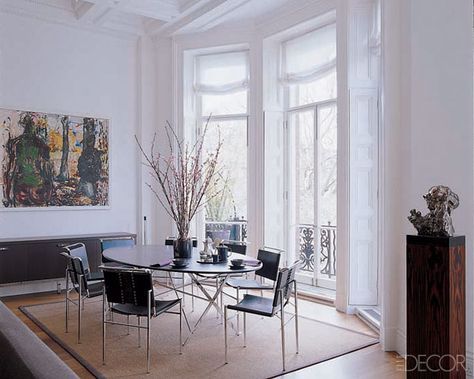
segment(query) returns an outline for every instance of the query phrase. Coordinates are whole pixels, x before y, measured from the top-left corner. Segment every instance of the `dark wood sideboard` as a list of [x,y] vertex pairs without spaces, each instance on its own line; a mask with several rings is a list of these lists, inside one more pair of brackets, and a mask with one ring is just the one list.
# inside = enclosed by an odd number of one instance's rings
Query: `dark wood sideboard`
[[466,339],[465,332],[466,324],[465,270],[465,236],[447,237],[407,236],[407,378],[448,379],[464,379],[466,375],[465,369]]
[[72,244],[81,242],[85,244],[87,250],[90,267],[92,271],[97,271],[101,261],[101,239],[114,238],[136,238],[136,234],[128,233],[105,233],[103,234],[94,234],[70,236],[33,237],[29,238],[7,239],[0,239],[0,285],[10,283],[25,282],[38,280],[64,278],[65,272],[65,259],[60,254],[63,247]]

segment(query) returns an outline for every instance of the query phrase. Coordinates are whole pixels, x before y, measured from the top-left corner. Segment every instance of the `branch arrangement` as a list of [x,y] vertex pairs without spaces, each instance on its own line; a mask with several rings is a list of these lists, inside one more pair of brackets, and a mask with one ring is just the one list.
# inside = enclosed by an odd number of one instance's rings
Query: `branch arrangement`
[[190,224],[197,211],[220,193],[218,187],[219,177],[217,167],[220,151],[222,146],[220,134],[216,148],[204,156],[203,147],[210,119],[208,118],[203,131],[194,144],[190,145],[181,141],[168,121],[165,126],[170,152],[170,156],[165,156],[155,151],[156,133],[153,138],[150,154],[146,153],[135,135],[136,141],[145,160],[144,164],[150,168],[150,173],[159,190],[149,183],[146,183],[170,217],[175,221],[178,232],[178,239],[185,239],[189,237]]

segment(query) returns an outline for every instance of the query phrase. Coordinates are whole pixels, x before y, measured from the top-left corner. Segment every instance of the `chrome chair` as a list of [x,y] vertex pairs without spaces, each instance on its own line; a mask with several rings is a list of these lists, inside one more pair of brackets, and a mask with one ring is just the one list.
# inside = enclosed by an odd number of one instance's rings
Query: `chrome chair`
[[86,248],[83,243],[78,243],[66,246],[62,249],[71,256],[80,258],[83,265],[84,270],[87,280],[91,281],[98,280],[103,280],[103,275],[101,271],[92,272],[90,268],[89,261]]
[[[263,297],[263,290],[273,290],[278,273],[281,256],[284,251],[273,248],[265,247],[258,250],[257,259],[263,263],[263,267],[255,272],[255,279],[251,279],[240,277],[231,277],[226,280],[226,285],[236,289],[236,302],[238,303],[240,299],[240,290],[260,290]],[[240,334],[240,316],[237,314],[237,333]],[[273,284],[266,284],[265,279],[273,281]]]
[[[140,348],[140,329],[146,329],[146,335],[147,373],[150,373],[150,323],[151,319],[165,313],[179,314],[179,352],[182,353],[182,312],[181,299],[165,300],[159,300],[155,299],[151,271],[142,269],[124,268],[101,266],[104,274],[103,303],[103,347],[102,356],[104,366],[106,361],[106,325],[126,325],[128,328],[133,327],[138,329],[138,345]],[[119,322],[107,317],[115,313],[127,316],[127,323]],[[129,321],[129,316],[137,316],[137,325],[131,325]],[[179,304],[179,313],[169,310]],[[146,326],[142,326],[140,321],[142,317],[146,319]]]
[[[250,243],[246,241],[227,240],[222,242],[222,244],[228,247],[231,252],[243,255],[246,255],[247,251],[247,248]],[[229,276],[231,277],[229,278],[237,277],[241,277],[244,275],[240,274],[233,274]],[[222,290],[220,297],[221,306],[223,306],[223,292]],[[216,288],[218,284],[219,283],[216,283]],[[246,276],[247,278],[247,274],[243,274]]]
[[[173,246],[176,239],[176,237],[167,237],[165,240],[165,245],[168,246]],[[193,237],[192,240],[192,245],[195,249],[197,246],[197,238]]]
[[135,240],[131,237],[120,237],[118,238],[114,238],[102,239],[100,240],[101,246],[102,261],[102,265],[110,267],[123,267],[127,265],[114,262],[109,260],[103,256],[104,250],[111,248],[120,247],[131,247],[135,246]]
[[227,240],[222,242],[222,244],[228,247],[230,251],[239,254],[246,255],[249,242],[231,240]]
[[295,273],[301,262],[297,261],[290,267],[281,269],[278,274],[274,290],[274,294],[273,298],[245,294],[243,298],[238,304],[232,305],[226,305],[224,309],[225,359],[225,363],[228,364],[228,347],[227,318],[228,310],[234,310],[238,312],[242,312],[244,316],[244,348],[247,343],[246,328],[246,313],[267,317],[279,316],[281,323],[281,332],[282,354],[283,371],[286,371],[285,358],[285,317],[284,308],[290,301],[291,294],[293,291],[294,299],[294,309],[296,344],[296,353],[299,353],[298,309],[297,298],[297,288],[295,278]]
[[[69,317],[69,303],[72,303],[78,307],[78,316],[77,343],[81,344],[81,336],[82,314],[85,305],[84,301],[85,299],[100,296],[102,292],[103,282],[96,279],[91,279],[90,276],[84,266],[84,263],[81,257],[72,255],[66,252],[62,252],[61,255],[65,257],[67,263],[66,266],[66,273],[65,278],[66,282],[65,305],[66,316],[65,319],[65,325],[66,333],[70,332],[68,323]],[[70,298],[70,293],[73,291],[77,292],[78,296],[77,302]],[[71,248],[70,251],[69,248],[65,250],[73,252],[75,249]],[[72,287],[69,286],[71,282]]]

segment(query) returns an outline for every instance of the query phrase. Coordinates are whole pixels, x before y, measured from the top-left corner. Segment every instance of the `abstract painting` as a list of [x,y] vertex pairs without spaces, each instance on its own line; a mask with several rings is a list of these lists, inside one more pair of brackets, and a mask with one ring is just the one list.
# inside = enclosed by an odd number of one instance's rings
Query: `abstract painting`
[[109,206],[109,121],[105,119],[13,110],[0,109],[0,192],[1,199],[0,208],[88,207]]

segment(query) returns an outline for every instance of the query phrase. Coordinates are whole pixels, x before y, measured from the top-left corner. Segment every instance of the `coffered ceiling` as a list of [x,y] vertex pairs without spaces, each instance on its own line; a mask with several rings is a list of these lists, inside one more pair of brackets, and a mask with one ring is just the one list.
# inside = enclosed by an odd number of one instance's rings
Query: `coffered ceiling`
[[255,26],[266,16],[292,6],[302,5],[314,0],[0,0],[0,11],[10,13],[19,14],[66,24],[123,33],[129,35],[139,35],[148,34],[154,36],[167,36],[208,30],[218,26],[226,25],[238,27],[244,25]]

